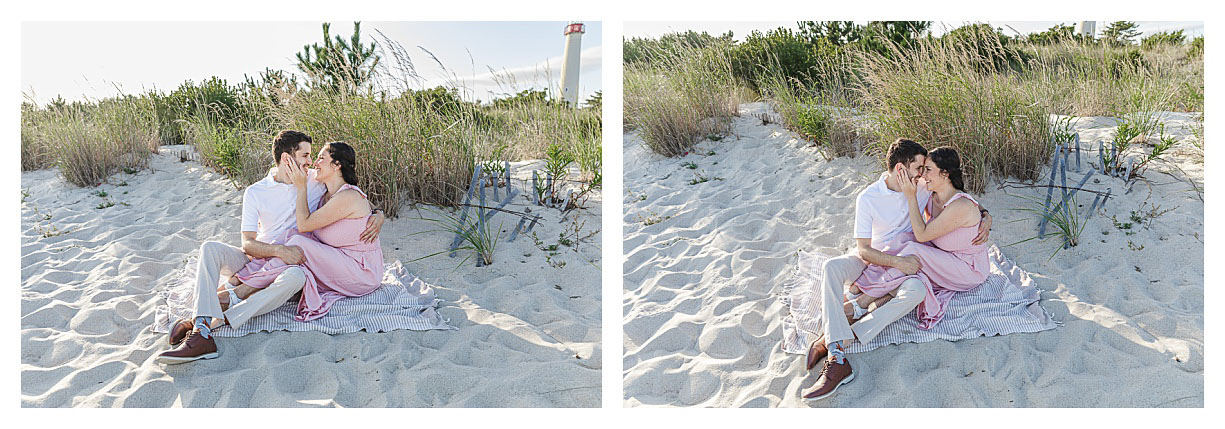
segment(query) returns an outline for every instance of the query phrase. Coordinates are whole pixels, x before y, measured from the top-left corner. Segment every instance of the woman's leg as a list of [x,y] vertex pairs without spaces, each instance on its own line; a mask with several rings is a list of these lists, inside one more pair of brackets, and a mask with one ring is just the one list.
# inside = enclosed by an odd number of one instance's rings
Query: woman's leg
[[866,294],[863,294],[856,298],[856,303],[862,308],[868,308],[868,306],[880,298],[870,296]]
[[248,298],[253,294],[261,290],[261,289],[243,283],[235,277],[232,277],[229,284],[234,287],[228,289],[224,286],[220,286],[217,291],[217,295],[223,311],[229,310],[230,305],[230,290],[232,289],[239,300],[244,300]]

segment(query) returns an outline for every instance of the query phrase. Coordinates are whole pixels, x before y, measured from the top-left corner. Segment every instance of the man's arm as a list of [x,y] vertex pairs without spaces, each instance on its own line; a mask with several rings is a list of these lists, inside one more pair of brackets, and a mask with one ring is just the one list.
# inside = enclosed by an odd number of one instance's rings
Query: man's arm
[[301,249],[295,246],[286,246],[266,243],[256,240],[257,233],[252,231],[242,231],[242,250],[248,255],[254,258],[281,258],[286,264],[295,265],[302,263],[304,259],[304,255]]
[[977,236],[972,241],[972,245],[979,245],[985,243],[989,238],[990,230],[992,223],[992,217],[985,207],[978,203],[978,207],[982,220],[979,225]]
[[381,230],[381,227],[385,219],[385,216],[382,210],[377,208],[372,211],[372,214],[368,220],[367,227],[360,236],[360,240],[363,242],[369,243],[377,239]]
[[918,258],[913,256],[901,257],[887,254],[872,247],[870,238],[856,238],[857,246],[858,256],[866,262],[871,264],[896,268],[909,275],[917,273],[920,267]]

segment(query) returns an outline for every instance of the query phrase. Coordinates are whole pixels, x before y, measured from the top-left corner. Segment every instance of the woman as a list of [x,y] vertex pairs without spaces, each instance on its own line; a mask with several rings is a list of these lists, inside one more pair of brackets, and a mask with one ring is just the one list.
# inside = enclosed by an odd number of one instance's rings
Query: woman
[[913,275],[906,275],[897,269],[874,265],[869,266],[848,290],[847,315],[856,320],[868,312],[865,307],[874,302],[878,306],[889,299],[898,286],[907,279],[918,278],[926,287],[926,296],[916,309],[920,328],[928,330],[942,319],[947,304],[955,293],[972,290],[985,281],[990,271],[990,263],[985,244],[973,245],[981,218],[976,199],[965,193],[958,154],[952,147],[939,147],[929,153],[922,176],[932,194],[925,211],[921,211],[917,201],[917,183],[903,170],[900,186],[909,203],[909,218],[914,234],[902,234],[891,246],[900,246],[897,256],[917,256],[921,265],[920,271]]
[[[327,187],[319,208],[313,213],[308,210],[307,183],[309,179],[306,170],[293,163],[284,164],[297,191],[296,214],[297,228],[289,230],[286,245],[300,247],[306,259],[301,266],[308,274],[298,305],[296,319],[300,321],[314,320],[324,316],[334,302],[342,298],[369,294],[379,287],[383,272],[383,258],[380,240],[364,243],[360,238],[371,212],[371,206],[364,192],[356,186],[355,152],[351,146],[342,142],[332,142],[324,146],[314,164],[317,170],[315,179]],[[236,287],[221,293],[223,308],[269,285],[289,266],[278,258],[252,260],[230,280]]]

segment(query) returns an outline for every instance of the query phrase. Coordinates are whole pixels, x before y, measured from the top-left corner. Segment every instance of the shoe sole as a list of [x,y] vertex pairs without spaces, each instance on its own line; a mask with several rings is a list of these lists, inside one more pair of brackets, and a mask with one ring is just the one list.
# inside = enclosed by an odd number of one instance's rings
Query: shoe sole
[[220,352],[213,352],[193,357],[170,357],[160,356],[156,359],[158,363],[169,364],[180,364],[200,360],[213,359],[220,356]]
[[824,399],[834,394],[841,386],[846,384],[850,382],[854,379],[854,371],[850,374],[844,379],[833,389],[829,392],[823,395],[815,397],[809,398],[803,398],[807,401],[816,401]]

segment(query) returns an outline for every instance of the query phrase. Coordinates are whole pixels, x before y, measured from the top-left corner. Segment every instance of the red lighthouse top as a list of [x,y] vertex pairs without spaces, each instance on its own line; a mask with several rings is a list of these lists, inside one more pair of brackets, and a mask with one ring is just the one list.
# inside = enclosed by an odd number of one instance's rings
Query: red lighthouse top
[[568,24],[565,30],[564,35],[568,35],[574,33],[585,33],[584,23],[579,23]]

